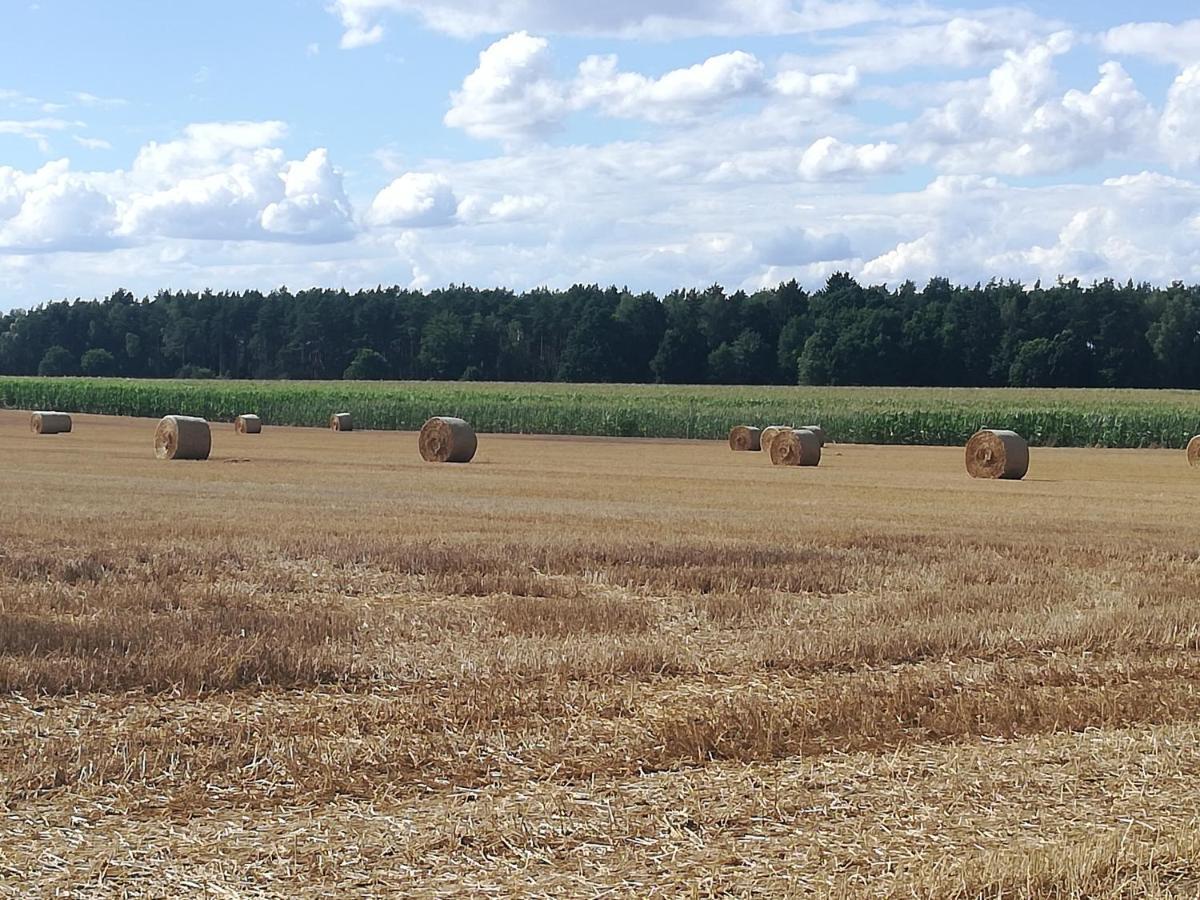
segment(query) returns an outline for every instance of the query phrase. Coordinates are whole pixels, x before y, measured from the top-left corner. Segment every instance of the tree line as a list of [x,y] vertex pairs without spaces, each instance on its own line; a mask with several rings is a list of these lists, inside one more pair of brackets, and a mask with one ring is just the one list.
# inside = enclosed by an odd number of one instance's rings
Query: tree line
[[52,302],[0,316],[0,374],[289,379],[405,379],[752,384],[1155,387],[1200,388],[1200,286],[1062,282],[1047,287],[1000,280],[966,287],[936,277],[925,285],[863,286],[847,274],[835,274],[818,291],[806,291],[794,281],[750,293],[712,288],[656,294],[595,285],[523,292],[456,286],[427,292],[385,286],[353,292],[329,289],[222,292],[163,292],[139,299],[123,289],[102,300]]

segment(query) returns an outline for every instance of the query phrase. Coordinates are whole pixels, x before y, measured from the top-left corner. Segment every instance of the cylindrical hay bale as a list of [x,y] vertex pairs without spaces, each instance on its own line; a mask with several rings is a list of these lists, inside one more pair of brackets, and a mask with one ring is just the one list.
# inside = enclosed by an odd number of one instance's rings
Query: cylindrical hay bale
[[760,450],[769,455],[771,444],[776,436],[784,431],[791,430],[789,426],[773,425],[767,427],[761,431],[760,438]]
[[169,415],[161,420],[155,432],[155,454],[157,458],[168,460],[207,460],[211,449],[211,435],[208,422],[203,418]]
[[260,417],[253,414],[245,414],[237,417],[234,424],[236,433],[241,434],[256,434],[261,433],[262,425]]
[[827,442],[826,434],[821,426],[813,425],[805,425],[803,426],[799,426],[799,430],[807,430],[813,432],[819,439],[822,447],[824,447]]
[[72,432],[72,420],[70,415],[65,413],[48,411],[38,411],[31,414],[31,430],[37,434],[58,434]]
[[771,464],[786,466],[818,466],[821,458],[821,439],[811,431],[802,429],[790,429],[779,432],[772,440],[770,451]]
[[1195,436],[1189,443],[1187,449],[1187,455],[1189,464],[1193,467],[1200,467],[1200,436]]
[[729,444],[731,449],[735,451],[759,451],[761,447],[761,432],[759,428],[751,426],[739,425],[731,429],[729,436]]
[[985,429],[978,432],[970,439],[966,447],[966,465],[968,473],[974,478],[1020,480],[1027,474],[1029,463],[1029,446],[1020,435],[1008,430]]
[[353,426],[351,414],[347,412],[333,414],[330,420],[330,428],[335,431],[347,432],[353,430]]
[[419,448],[421,457],[428,462],[451,462],[462,463],[469,462],[475,454],[477,447],[477,438],[474,431],[468,423],[462,419],[451,417],[432,417],[423,425],[419,437]]

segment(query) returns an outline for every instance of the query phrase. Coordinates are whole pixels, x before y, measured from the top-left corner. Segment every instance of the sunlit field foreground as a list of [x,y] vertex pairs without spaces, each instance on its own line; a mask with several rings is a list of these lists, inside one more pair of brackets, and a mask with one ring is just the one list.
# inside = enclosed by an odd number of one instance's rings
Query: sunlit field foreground
[[1200,893],[1200,480],[1178,451],[1036,450],[1025,482],[971,481],[960,449],[829,445],[818,469],[772,468],[762,456],[707,442],[482,436],[469,466],[423,464],[413,434],[268,428],[252,437],[215,424],[210,462],[159,462],[152,457],[153,421],[76,416],[72,435],[32,436],[26,413],[0,413],[0,893],[96,896],[498,896],[1193,897]]

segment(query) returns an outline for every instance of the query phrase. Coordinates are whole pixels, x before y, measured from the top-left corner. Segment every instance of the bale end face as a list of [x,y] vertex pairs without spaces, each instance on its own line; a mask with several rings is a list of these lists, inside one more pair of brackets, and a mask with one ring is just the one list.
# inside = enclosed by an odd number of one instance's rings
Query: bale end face
[[777,434],[773,439],[770,446],[770,456],[773,465],[814,467],[819,465],[821,457],[821,439],[811,431],[804,429],[788,429]]
[[350,413],[345,412],[334,414],[330,420],[330,427],[332,431],[348,432],[353,430],[352,418]]
[[786,431],[790,430],[790,426],[772,425],[761,430],[760,437],[760,450],[769,456],[772,443],[778,435]]
[[431,417],[422,427],[419,437],[419,453],[426,462],[446,462],[465,463],[472,459],[477,449],[477,437],[471,426],[463,419],[451,417]]
[[1200,468],[1200,435],[1192,438],[1187,447],[1187,457],[1190,466]]
[[968,473],[974,478],[987,479],[1020,480],[1026,476],[1029,465],[1029,448],[1025,440],[1013,431],[986,429],[978,432],[970,439],[966,447],[966,465]]
[[36,434],[44,435],[70,433],[72,429],[71,415],[65,413],[48,411],[38,411],[32,413],[30,422],[31,430]]
[[253,414],[245,414],[237,417],[234,422],[235,432],[239,434],[256,434],[261,433],[262,425],[260,417]]
[[759,451],[761,447],[761,432],[758,427],[739,425],[731,429],[729,436],[729,445],[732,450],[741,452],[752,451]]
[[156,458],[166,460],[207,460],[211,451],[211,433],[208,422],[201,418],[170,415],[163,418],[156,428],[154,444]]

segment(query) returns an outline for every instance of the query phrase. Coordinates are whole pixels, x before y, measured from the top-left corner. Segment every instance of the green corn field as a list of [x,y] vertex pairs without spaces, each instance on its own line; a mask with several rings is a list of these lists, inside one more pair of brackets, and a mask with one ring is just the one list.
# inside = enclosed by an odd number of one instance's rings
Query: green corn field
[[0,407],[15,409],[49,408],[73,412],[157,418],[167,414],[187,414],[225,422],[246,411],[259,414],[266,425],[324,426],[334,411],[351,411],[357,429],[415,430],[431,415],[463,416],[480,432],[712,439],[724,438],[733,424],[821,424],[835,441],[854,443],[958,445],[983,426],[1018,430],[1034,446],[1183,447],[1200,429],[1200,392],[1136,390],[1043,390],[924,388],[709,387],[703,386],[476,383],[173,381],[109,379],[5,377],[0,378]]

